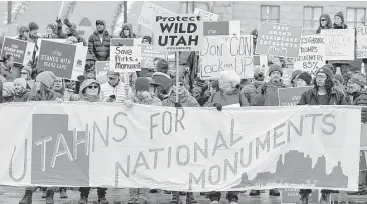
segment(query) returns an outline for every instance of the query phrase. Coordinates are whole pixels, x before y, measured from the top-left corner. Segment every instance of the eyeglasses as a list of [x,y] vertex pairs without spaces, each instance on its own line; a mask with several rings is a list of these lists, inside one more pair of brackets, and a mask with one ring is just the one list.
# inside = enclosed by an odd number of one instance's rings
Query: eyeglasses
[[21,75],[28,75],[28,72],[21,72]]
[[94,86],[88,86],[88,89],[98,89],[98,86],[96,85]]
[[321,19],[321,21],[326,21],[326,19]]

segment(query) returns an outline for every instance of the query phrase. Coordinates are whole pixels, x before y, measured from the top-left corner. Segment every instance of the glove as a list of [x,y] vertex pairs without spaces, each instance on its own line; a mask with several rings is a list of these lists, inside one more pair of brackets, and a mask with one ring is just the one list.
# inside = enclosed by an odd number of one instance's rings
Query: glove
[[267,89],[267,85],[265,82],[261,89],[261,94],[264,95],[266,94]]
[[70,22],[66,17],[64,20],[64,24],[68,26],[69,28],[71,26]]
[[184,107],[179,103],[175,103],[175,107]]
[[58,16],[56,19],[56,23],[59,24],[61,24],[62,23],[60,18]]
[[215,102],[214,107],[216,107],[218,111],[222,111],[222,105],[220,103],[216,103]]

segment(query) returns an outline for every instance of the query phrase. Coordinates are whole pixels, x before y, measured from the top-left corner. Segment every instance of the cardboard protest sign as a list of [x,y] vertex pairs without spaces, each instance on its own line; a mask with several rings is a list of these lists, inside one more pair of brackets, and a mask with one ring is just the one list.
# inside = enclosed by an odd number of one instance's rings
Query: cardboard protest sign
[[284,24],[272,23],[261,23],[260,25],[257,43],[256,50],[256,54],[262,54],[278,56],[283,57],[297,57],[299,52],[299,47],[301,36],[302,30],[302,26],[288,25]]
[[21,65],[26,66],[30,60],[32,60],[33,53],[35,45],[34,43],[30,42],[24,41],[8,38],[4,38],[4,40],[1,53],[1,57],[2,59],[5,55],[10,54],[14,57],[14,62]]
[[323,36],[319,35],[311,35],[309,36],[303,36],[301,39],[300,44],[299,53],[298,57],[295,58],[294,67],[296,69],[308,72],[311,74],[313,74],[326,63],[325,58],[325,41]]
[[116,38],[112,38],[111,40],[110,55],[110,69],[115,71],[116,72],[131,72],[140,71],[141,69],[141,48],[140,44],[139,39],[128,39]]
[[163,51],[200,51],[201,47],[202,36],[203,30],[203,22],[201,17],[197,15],[191,14],[187,14],[185,15],[160,15],[156,16],[154,26],[154,44],[158,50]]
[[361,26],[356,28],[357,40],[357,56],[355,56],[359,59],[367,58],[367,26]]
[[[241,190],[283,188],[356,190],[358,186],[359,151],[361,130],[360,117],[361,112],[359,107],[329,106],[259,107],[248,109],[229,108],[221,113],[213,108],[181,108],[157,106],[148,106],[137,104],[129,110],[118,105],[99,103],[41,103],[25,103],[21,106],[10,103],[0,109],[0,135],[12,135],[5,140],[0,140],[0,154],[5,165],[0,165],[0,185],[31,186],[82,186],[114,188],[145,188],[200,192],[215,190],[220,191],[236,191]],[[13,128],[16,126],[28,128]]]
[[77,77],[84,74],[85,63],[86,59],[87,51],[87,47],[81,46],[71,45],[60,43],[44,40],[42,40],[40,46],[39,50],[39,54],[37,64],[37,69],[44,71],[52,71],[56,76],[61,77],[66,79],[77,80]]
[[231,35],[235,35],[239,36],[240,34],[240,21],[224,21],[222,22],[204,22],[203,25],[203,35],[206,36],[219,36],[226,35],[224,36]]
[[321,34],[325,39],[325,47],[326,45],[325,54],[325,60],[354,60],[355,42],[355,36],[354,29],[331,29],[327,30],[323,29],[325,30],[321,30]]
[[301,95],[305,92],[313,88],[312,86],[308,86],[306,87],[299,87],[283,88],[279,88],[278,90],[279,106],[294,106],[298,104],[301,98]]
[[228,70],[233,70],[242,78],[252,78],[254,74],[253,45],[253,37],[250,35],[246,35],[242,36],[206,36],[204,37],[202,49],[200,53],[201,64],[200,73],[200,78],[204,80],[207,79],[217,79],[220,72]]
[[175,13],[159,6],[147,1],[145,1],[142,8],[141,13],[138,20],[138,24],[150,29],[153,30],[153,26],[155,21],[155,17],[159,15],[176,15]]
[[165,52],[160,52],[154,49],[155,47],[151,45],[143,45],[142,43],[141,48],[141,59],[142,63],[141,63],[143,68],[147,68],[149,67],[144,67],[145,65],[152,64],[153,66],[153,60],[157,57],[163,59],[167,59],[167,53]]
[[[281,189],[281,204],[292,204],[297,203],[300,199],[300,195],[299,193],[300,189],[294,188],[288,188],[284,189]],[[319,199],[320,191],[318,190],[313,190],[311,194],[309,195],[308,200],[308,204],[317,204],[319,203]]]
[[201,16],[202,17],[204,22],[217,21],[219,17],[219,15],[203,10],[204,9],[195,8],[194,13],[195,14],[197,14]]

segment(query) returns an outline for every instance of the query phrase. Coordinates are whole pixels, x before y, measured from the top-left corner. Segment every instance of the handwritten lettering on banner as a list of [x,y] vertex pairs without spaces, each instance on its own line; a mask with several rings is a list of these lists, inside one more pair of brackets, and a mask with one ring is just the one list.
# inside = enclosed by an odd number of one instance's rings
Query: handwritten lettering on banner
[[176,15],[175,13],[159,6],[147,1],[145,1],[142,8],[141,13],[138,20],[138,24],[150,29],[153,30],[153,26],[155,21],[155,16],[162,15]]
[[218,79],[220,71],[233,70],[242,78],[252,78],[254,74],[253,45],[253,38],[250,34],[245,36],[204,36],[203,44],[202,49],[200,53],[201,63],[201,79]]
[[[132,109],[124,109],[121,105],[80,103],[26,103],[21,106],[9,104],[0,108],[0,123],[4,125],[0,130],[0,135],[13,135],[5,140],[0,140],[0,152],[4,165],[0,165],[0,185],[35,186],[53,185],[72,186],[101,186],[123,188],[155,188],[197,192],[215,190],[220,191],[271,188],[303,188],[358,190],[359,141],[361,132],[360,123],[361,110],[357,107],[346,107],[334,106],[322,107],[314,106],[274,107],[270,109],[266,107],[235,109],[219,112],[213,109],[201,108],[173,108],[167,107],[135,105]],[[19,125],[30,128],[14,128],[14,121]],[[10,112],[14,120],[8,120]]]
[[297,57],[299,52],[299,47],[302,30],[302,26],[288,25],[284,24],[270,23],[261,23],[260,26],[257,44],[256,51],[257,54],[261,54],[272,55],[282,57]]
[[294,87],[288,88],[279,88],[278,91],[279,105],[282,106],[294,106],[298,104],[300,100],[303,93],[313,88],[312,86],[307,86],[309,87],[298,87],[292,88]]
[[311,74],[313,74],[326,63],[325,58],[325,41],[323,36],[319,35],[314,35],[310,36],[304,36],[301,38],[300,45],[299,54],[297,58],[295,58],[294,66],[295,68],[296,69],[308,72]]
[[35,45],[35,43],[18,40],[10,38],[4,38],[4,40],[1,53],[1,57],[2,59],[5,55],[10,54],[13,56],[14,60],[15,63],[20,64],[24,66],[26,66],[30,60],[32,60],[33,53]]
[[201,47],[202,36],[203,30],[203,22],[201,17],[197,15],[191,14],[185,15],[162,15],[156,16],[155,20],[154,29],[154,44],[158,50],[163,51],[200,51]]
[[70,45],[46,40],[42,40],[40,43],[39,54],[36,68],[43,71],[52,71],[56,76],[61,77],[66,79],[77,80],[77,77],[84,74],[85,63],[86,59],[87,49],[89,48],[82,46]]
[[204,9],[195,8],[194,13],[195,14],[197,14],[203,17],[203,20],[204,22],[217,21],[219,17],[219,15],[203,10]]
[[357,58],[360,59],[367,58],[367,26],[356,27],[357,37]]
[[115,71],[118,72],[131,72],[140,71],[141,69],[141,51],[140,40],[138,39],[130,39],[113,38],[111,39],[110,60],[110,69]]
[[354,56],[355,48],[354,50],[355,40],[354,41],[355,37],[354,29],[332,29],[328,30],[321,30],[321,34],[325,39],[325,60],[354,60]]

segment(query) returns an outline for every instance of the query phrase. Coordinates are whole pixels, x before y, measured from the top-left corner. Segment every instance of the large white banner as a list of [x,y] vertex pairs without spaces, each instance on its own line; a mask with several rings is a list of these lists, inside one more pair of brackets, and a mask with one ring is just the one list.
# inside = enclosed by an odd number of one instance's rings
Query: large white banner
[[23,186],[99,186],[125,188],[136,188],[140,187],[184,191],[222,191],[247,189],[288,188],[304,188],[354,190],[358,190],[358,174],[360,135],[361,131],[360,116],[361,112],[358,107],[317,106],[228,108],[220,112],[213,108],[176,108],[135,105],[131,110],[121,105],[102,103],[94,104],[81,102],[77,103],[17,103],[0,106],[0,138],[0,153],[2,160],[0,167],[0,185]]

